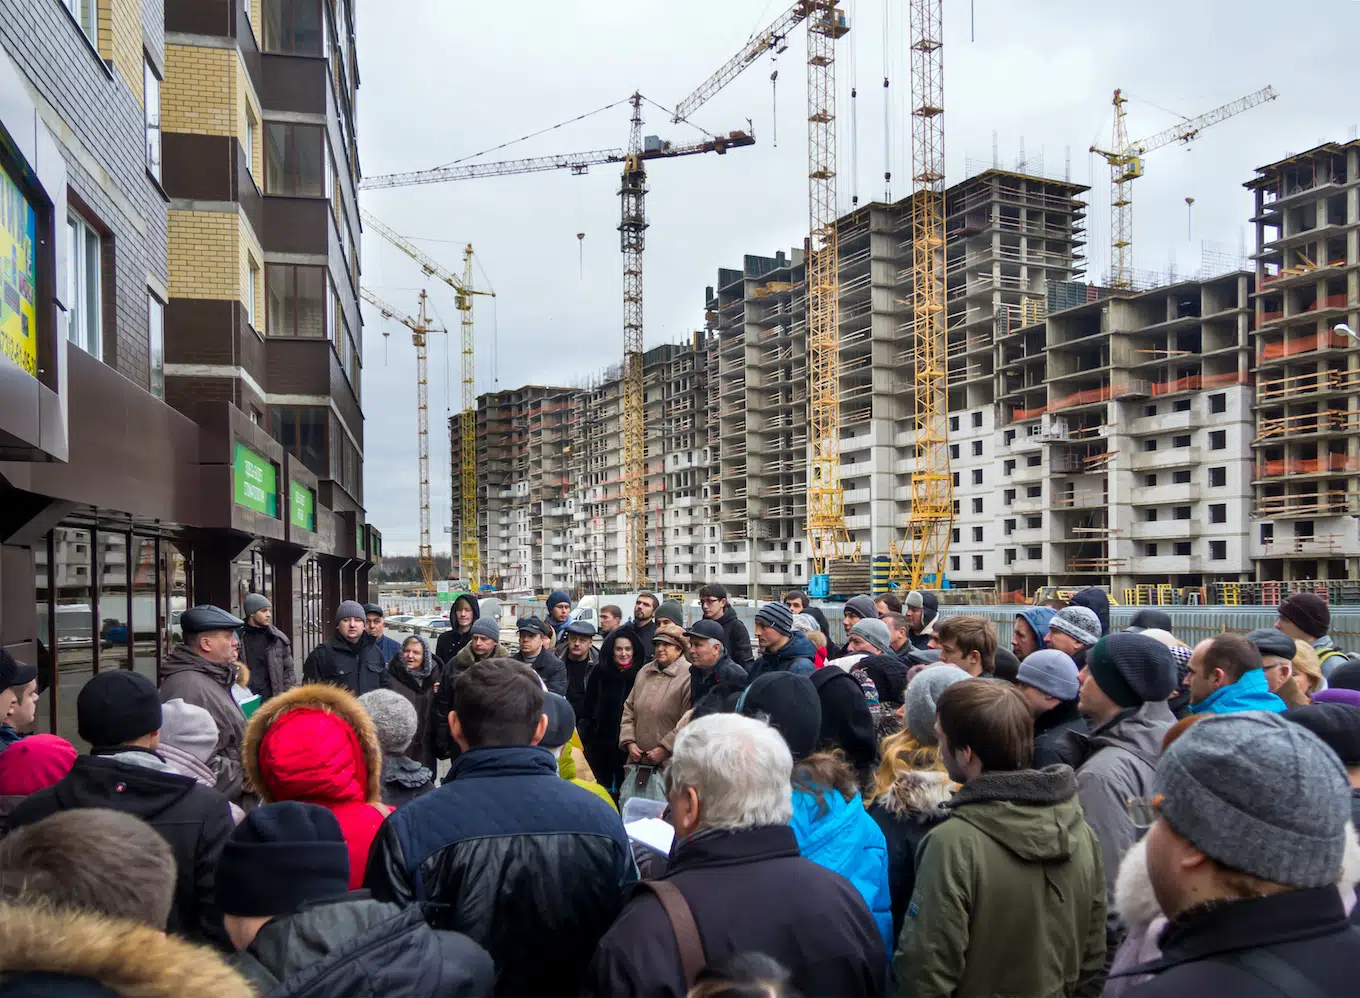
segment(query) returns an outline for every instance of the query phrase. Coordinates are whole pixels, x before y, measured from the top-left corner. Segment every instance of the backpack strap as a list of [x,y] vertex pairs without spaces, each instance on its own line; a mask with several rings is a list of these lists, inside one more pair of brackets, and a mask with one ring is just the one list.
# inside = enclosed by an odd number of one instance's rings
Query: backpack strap
[[703,946],[692,911],[682,893],[673,883],[665,880],[643,880],[638,883],[639,887],[651,890],[661,904],[670,922],[676,939],[687,989],[691,986],[707,962]]
[[1289,998],[1325,998],[1327,993],[1286,960],[1267,950],[1243,950],[1214,956],[1208,961],[1235,967],[1262,981]]

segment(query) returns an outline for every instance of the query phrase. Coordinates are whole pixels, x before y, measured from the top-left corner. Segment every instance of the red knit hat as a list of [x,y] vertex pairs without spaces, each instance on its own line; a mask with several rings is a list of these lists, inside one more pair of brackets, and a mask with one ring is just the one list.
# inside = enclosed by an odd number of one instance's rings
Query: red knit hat
[[70,772],[78,753],[70,742],[52,734],[34,734],[14,742],[0,756],[0,795],[26,796],[55,784]]

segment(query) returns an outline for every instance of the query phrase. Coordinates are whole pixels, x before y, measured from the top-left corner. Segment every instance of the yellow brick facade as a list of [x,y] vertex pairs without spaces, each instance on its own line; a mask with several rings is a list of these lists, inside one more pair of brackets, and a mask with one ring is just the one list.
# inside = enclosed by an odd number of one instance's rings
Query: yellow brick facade
[[237,212],[189,211],[171,209],[168,224],[170,295],[175,298],[202,299],[236,299],[246,304],[251,263],[257,271],[254,307],[255,327],[262,335],[265,331],[265,301],[263,255],[259,241],[245,217]]
[[143,47],[141,25],[141,0],[97,0],[97,48],[101,58],[111,62],[115,71],[121,76],[140,106],[144,102]]
[[165,78],[162,93],[162,127],[165,132],[226,136],[233,136],[237,118],[234,106],[237,54],[236,50],[182,45],[165,45]]
[[[243,62],[238,59],[236,63],[236,75],[233,98],[237,111],[236,135],[244,148],[247,144],[245,138],[247,131],[251,132],[249,145],[251,152],[250,169],[258,189],[264,190],[263,162],[264,140],[263,119],[258,98],[254,90]],[[254,127],[249,126],[253,119]]]

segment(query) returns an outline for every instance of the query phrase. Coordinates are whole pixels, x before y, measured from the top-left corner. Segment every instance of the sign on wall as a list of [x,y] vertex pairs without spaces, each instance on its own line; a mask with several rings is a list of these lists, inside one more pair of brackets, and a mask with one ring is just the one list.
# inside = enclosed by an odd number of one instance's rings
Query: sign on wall
[[277,517],[277,493],[276,470],[274,464],[237,441],[235,445],[233,469],[234,502],[239,505],[273,517]]
[[26,372],[37,377],[36,289],[37,273],[36,213],[12,179],[0,169],[0,350]]
[[293,526],[310,531],[315,531],[315,498],[312,490],[294,481],[290,481],[290,522]]

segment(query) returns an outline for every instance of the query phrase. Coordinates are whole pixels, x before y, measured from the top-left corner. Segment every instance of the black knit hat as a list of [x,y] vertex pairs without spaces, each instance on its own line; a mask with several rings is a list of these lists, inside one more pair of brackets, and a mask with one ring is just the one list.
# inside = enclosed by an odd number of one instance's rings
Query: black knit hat
[[1102,691],[1117,705],[1124,708],[1138,707],[1144,703],[1165,700],[1175,690],[1176,666],[1170,650],[1153,638],[1126,632],[1118,632],[1102,637],[1087,656],[1087,669]]
[[350,867],[348,847],[336,817],[327,809],[316,804],[288,801],[264,805],[249,811],[224,844],[216,867],[215,888],[217,905],[223,914],[242,916],[274,916],[292,914],[309,902],[345,894],[349,890]]
[[1360,765],[1360,707],[1334,702],[1321,702],[1292,708],[1283,712],[1282,716],[1309,729],[1331,748],[1347,767]]
[[841,749],[858,772],[872,767],[877,751],[877,741],[874,720],[858,680],[843,669],[833,666],[819,670],[813,674],[811,681],[816,690],[821,706],[821,721],[819,732],[818,747],[823,750]]
[[751,683],[737,704],[737,712],[746,716],[763,716],[785,738],[795,762],[814,752],[820,737],[822,710],[818,692],[809,678],[789,672],[764,673]]
[[1292,623],[1306,634],[1315,639],[1327,635],[1330,625],[1330,611],[1325,600],[1313,593],[1297,593],[1288,597],[1279,604],[1277,612],[1280,617]]
[[156,686],[148,677],[129,670],[113,669],[98,674],[85,683],[77,697],[77,730],[80,737],[96,749],[123,745],[160,730],[162,721],[161,705]]
[[874,683],[882,704],[900,704],[904,702],[907,682],[907,663],[897,656],[892,654],[868,656],[859,663]]

